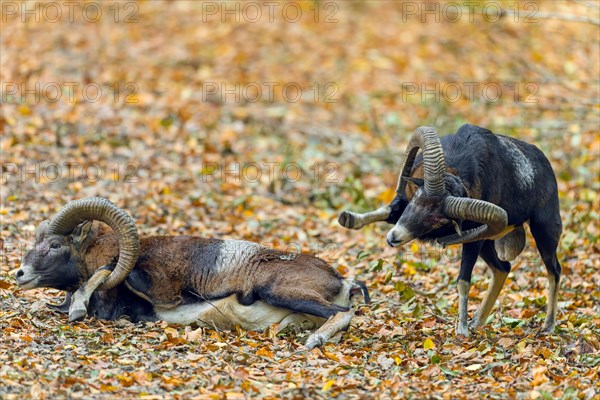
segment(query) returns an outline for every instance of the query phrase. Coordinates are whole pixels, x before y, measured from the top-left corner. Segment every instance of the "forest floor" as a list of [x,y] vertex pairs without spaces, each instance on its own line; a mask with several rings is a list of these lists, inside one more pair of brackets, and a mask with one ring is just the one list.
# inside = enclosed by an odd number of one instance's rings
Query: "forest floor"
[[[451,14],[445,6],[427,16],[420,2],[273,2],[272,16],[266,3],[253,3],[263,11],[260,18],[242,2],[236,14],[226,14],[224,2],[125,2],[87,2],[72,6],[73,23],[60,1],[61,18],[35,1],[26,3],[37,15],[24,15],[22,2],[3,2],[1,75],[2,83],[2,152],[0,306],[0,398],[142,398],[146,399],[331,398],[440,398],[598,399],[600,395],[600,232],[599,37],[595,2],[517,2],[519,12],[492,19],[475,6],[472,18]],[[45,305],[60,300],[61,292],[50,289],[20,290],[14,278],[24,252],[34,244],[34,228],[71,200],[96,195],[107,197],[135,217],[141,235],[180,234],[252,240],[280,249],[312,253],[328,261],[342,274],[367,282],[373,303],[361,306],[348,332],[337,341],[310,351],[303,346],[307,334],[212,330],[189,326],[89,319],[74,324]],[[557,329],[551,336],[535,336],[545,316],[547,274],[529,234],[526,250],[517,258],[489,323],[465,339],[455,335],[459,250],[415,243],[397,250],[385,246],[386,223],[351,232],[337,225],[340,210],[367,211],[391,200],[408,136],[419,125],[435,126],[441,134],[453,133],[467,121],[535,144],[546,153],[557,175],[564,231],[558,252],[563,269]],[[477,264],[470,294],[469,311],[471,316],[489,284],[485,264]]]

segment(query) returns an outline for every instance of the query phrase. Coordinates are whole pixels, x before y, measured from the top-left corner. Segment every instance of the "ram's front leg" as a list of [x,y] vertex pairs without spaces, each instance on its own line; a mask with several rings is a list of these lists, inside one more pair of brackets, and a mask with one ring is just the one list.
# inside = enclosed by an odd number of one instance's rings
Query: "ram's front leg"
[[357,213],[349,211],[343,211],[338,218],[338,222],[343,226],[350,229],[359,229],[369,224],[377,222],[385,221],[391,224],[395,224],[402,214],[408,203],[402,196],[397,194],[391,203],[387,206],[380,207],[379,209],[365,213]]
[[457,335],[469,336],[468,317],[468,298],[472,272],[482,246],[483,240],[471,243],[463,244],[461,264],[458,280],[459,301],[457,326],[455,331]]
[[91,278],[86,282],[73,294],[69,310],[69,320],[71,322],[84,319],[87,315],[88,311],[89,300],[98,287],[106,281],[114,269],[116,265],[105,265],[97,270]]
[[373,211],[365,213],[357,213],[349,211],[343,211],[338,218],[338,222],[343,226],[350,229],[359,229],[367,225],[375,222],[384,221],[389,217],[391,209],[387,206],[385,206]]

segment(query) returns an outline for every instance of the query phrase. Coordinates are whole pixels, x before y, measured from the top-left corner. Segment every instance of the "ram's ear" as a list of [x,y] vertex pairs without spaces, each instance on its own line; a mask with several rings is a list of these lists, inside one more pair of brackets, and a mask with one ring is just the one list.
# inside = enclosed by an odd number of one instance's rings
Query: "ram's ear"
[[445,174],[445,182],[446,192],[451,195],[457,197],[467,197],[468,195],[466,188],[463,183],[459,177],[451,174]]
[[93,221],[85,221],[77,226],[70,235],[71,242],[76,246],[80,248],[85,247],[89,241],[92,235],[92,227]]
[[38,226],[35,231],[36,243],[41,242],[50,224],[50,220],[43,220]]
[[415,185],[418,187],[422,187],[424,184],[424,180],[422,179],[405,176],[403,176],[402,179]]

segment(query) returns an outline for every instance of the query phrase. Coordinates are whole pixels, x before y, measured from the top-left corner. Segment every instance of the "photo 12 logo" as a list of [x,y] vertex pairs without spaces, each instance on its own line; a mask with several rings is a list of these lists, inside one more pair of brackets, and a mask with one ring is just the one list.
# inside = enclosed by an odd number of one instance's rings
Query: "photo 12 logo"
[[89,163],[71,162],[67,161],[62,163],[54,162],[22,163],[3,162],[1,165],[1,183],[4,184],[14,181],[22,183],[28,182],[43,183],[54,183],[62,181],[84,181],[90,183],[95,183],[102,180],[111,180],[115,182],[132,183],[139,183],[138,168],[137,164],[132,162],[122,163],[114,162],[106,165],[102,165],[98,163]]
[[109,21],[116,23],[136,23],[140,21],[137,17],[139,10],[139,6],[137,2],[129,1],[125,2],[119,1],[104,1],[100,2],[78,1],[1,1],[1,9],[2,23],[11,22],[18,22],[25,23],[32,22],[39,23],[43,22],[47,23],[51,23],[83,21],[87,23],[96,23],[102,20]]
[[452,1],[404,1],[401,3],[402,21],[404,23],[410,20],[418,20],[424,23],[430,22],[441,23],[439,22],[451,23],[483,21],[489,23],[495,23],[500,21],[506,17],[510,17],[514,23],[537,23],[538,21],[535,17],[539,9],[539,5],[535,2],[531,1],[523,2],[516,1],[510,2],[468,0],[460,2]]
[[276,101],[283,101],[287,103],[296,103],[300,101],[307,103],[338,103],[337,95],[339,91],[339,86],[334,82],[321,83],[315,82],[308,87],[304,87],[298,83],[294,82],[283,83],[279,82],[250,82],[246,83],[210,82],[202,82],[202,101],[216,103],[248,103],[265,102],[272,103]]
[[306,168],[295,162],[266,162],[256,162],[244,163],[234,162],[228,163],[206,162],[202,164],[202,174],[201,178],[204,183],[217,180],[222,182],[247,183],[256,183],[265,181],[272,182],[280,180],[285,180],[291,182],[298,182],[304,180],[308,180],[314,183],[338,183],[339,179],[338,175],[339,167],[336,163],[331,162],[315,163]]
[[538,103],[537,94],[539,90],[539,84],[532,82],[443,82],[402,82],[401,87],[401,94],[403,103],[419,102],[424,103],[431,102],[438,103],[442,102],[453,103],[461,101],[466,101],[472,103],[478,102],[487,103],[496,103],[502,101],[511,101],[515,103]]
[[84,84],[77,82],[49,82],[43,83],[37,82],[33,83],[15,82],[2,82],[0,89],[1,98],[3,103],[54,103],[65,100],[71,103],[76,102],[96,103],[109,98],[115,103],[130,104],[136,104],[140,101],[136,97],[139,91],[138,85],[134,82],[116,82],[111,84],[105,83],[101,85],[93,82]]
[[212,1],[201,1],[202,22],[218,21],[224,23],[228,22],[243,23],[254,23],[265,22],[272,23],[280,20],[290,23],[296,23],[302,20],[312,21],[316,23],[338,23],[339,19],[337,17],[340,7],[339,3],[333,1],[302,3],[291,1],[222,1],[218,2]]

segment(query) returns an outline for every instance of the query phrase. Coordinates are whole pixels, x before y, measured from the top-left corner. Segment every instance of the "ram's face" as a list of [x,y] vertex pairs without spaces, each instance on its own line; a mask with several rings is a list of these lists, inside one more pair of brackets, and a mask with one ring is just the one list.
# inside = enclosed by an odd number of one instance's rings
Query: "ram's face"
[[30,289],[40,287],[49,287],[64,290],[71,289],[77,285],[79,279],[77,267],[77,256],[76,241],[78,236],[70,235],[65,235],[47,234],[38,231],[36,234],[36,242],[33,249],[29,250],[24,256],[21,263],[21,267],[16,273],[16,280],[20,287],[24,289]]
[[439,196],[428,196],[421,187],[416,190],[415,194],[404,211],[402,215],[396,224],[389,232],[386,239],[388,245],[395,247],[405,244],[415,239],[423,238],[432,231],[441,227],[451,222],[443,213],[443,198]]

